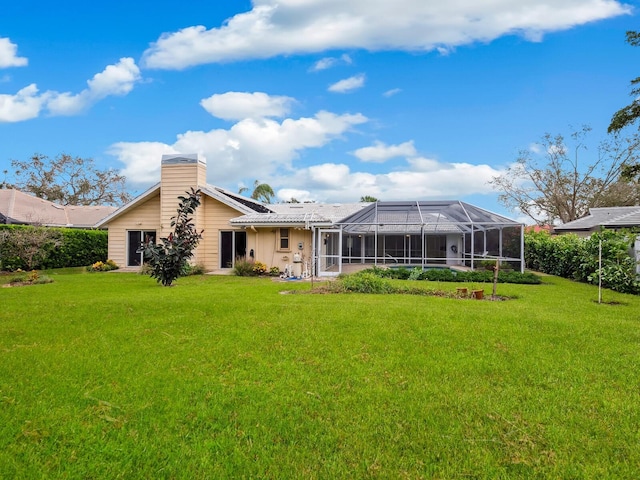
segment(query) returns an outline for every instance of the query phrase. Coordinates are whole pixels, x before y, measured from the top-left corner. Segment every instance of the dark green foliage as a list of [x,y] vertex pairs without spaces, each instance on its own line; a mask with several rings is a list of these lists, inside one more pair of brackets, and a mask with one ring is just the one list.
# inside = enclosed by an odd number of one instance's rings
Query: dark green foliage
[[[22,225],[0,225],[0,244],[0,270],[35,269],[45,269],[84,266],[100,261],[107,261],[108,232],[103,230],[89,230],[62,228],[39,227]],[[37,250],[37,255],[30,255],[29,249],[23,240],[31,238],[29,245]],[[22,246],[17,242],[20,237]],[[45,236],[41,235],[46,232]]]
[[145,260],[151,268],[150,276],[154,278],[164,286],[169,286],[180,276],[184,275],[190,258],[202,237],[202,231],[198,232],[191,216],[200,204],[200,191],[191,188],[191,192],[186,192],[188,196],[178,196],[179,202],[176,216],[172,217],[171,226],[175,229],[168,237],[160,238],[160,243],[147,242],[142,246]]
[[460,281],[457,277],[457,273],[449,269],[428,269],[423,271],[420,275],[419,280],[439,281],[448,282]]
[[552,237],[545,231],[528,233],[525,236],[525,263],[528,268],[541,272],[566,278],[574,279],[581,262],[582,249],[582,245],[584,241],[575,235],[571,234]]
[[[456,271],[446,268],[441,268],[427,269],[414,276],[415,269],[411,270],[404,267],[400,268],[386,269],[378,267],[373,267],[362,271],[362,273],[370,273],[382,278],[387,278],[407,280],[409,279],[446,282],[464,282],[487,283],[493,282],[493,271],[484,269],[472,271]],[[499,272],[498,283],[529,284],[540,284],[540,278],[536,275],[530,272],[522,273],[509,269]]]
[[394,293],[394,289],[388,281],[376,275],[375,273],[365,271],[355,274],[342,276],[339,280],[338,283],[343,290],[347,292],[362,293],[373,293],[377,294],[388,293]]
[[571,234],[551,237],[547,232],[529,233],[525,234],[525,260],[527,267],[537,271],[589,283],[598,284],[599,280],[599,244],[602,239],[602,285],[613,290],[625,293],[640,293],[640,280],[635,270],[636,264],[633,258],[632,243],[635,238],[635,234],[628,232],[617,232],[608,230],[592,234],[588,239],[580,238]]
[[[602,274],[602,286],[624,293],[640,294],[640,278],[636,274],[636,261],[631,257],[633,242],[635,238],[634,234],[616,232],[609,230],[604,230],[593,235],[584,241],[582,260],[576,276],[580,280],[595,284],[599,283],[599,274]],[[599,271],[599,253],[600,243],[602,247],[602,272]]]
[[108,232],[104,230],[59,229],[62,237],[62,243],[43,263],[42,267],[48,269],[91,265],[98,261],[106,261],[108,254]]

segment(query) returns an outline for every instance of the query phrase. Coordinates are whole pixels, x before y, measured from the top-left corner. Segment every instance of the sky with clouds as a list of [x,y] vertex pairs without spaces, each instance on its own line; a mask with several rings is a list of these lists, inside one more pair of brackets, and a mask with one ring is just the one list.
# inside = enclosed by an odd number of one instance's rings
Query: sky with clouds
[[25,2],[3,6],[0,18],[0,173],[11,179],[11,159],[26,160],[36,152],[53,157],[61,153],[93,158],[99,167],[121,170],[134,194],[159,181],[160,157],[167,153],[198,153],[207,160],[209,183],[235,191],[257,180],[271,184],[281,201],[354,202],[366,194],[384,200],[461,199],[512,217],[520,216],[500,206],[488,180],[504,171],[522,149],[535,149],[535,143],[545,132],[570,134],[571,129],[588,123],[593,129],[594,141],[604,138],[612,113],[629,102],[629,82],[639,74],[640,51],[624,43],[625,31],[638,29],[639,2],[619,0],[338,0],[266,0],[215,2],[200,0],[184,3],[165,0],[126,2]]

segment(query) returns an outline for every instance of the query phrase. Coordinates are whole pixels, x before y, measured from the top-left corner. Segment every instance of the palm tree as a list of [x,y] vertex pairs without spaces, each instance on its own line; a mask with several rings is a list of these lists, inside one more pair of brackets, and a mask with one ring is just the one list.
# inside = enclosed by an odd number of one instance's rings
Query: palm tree
[[[259,180],[255,180],[254,184],[254,188],[250,198],[260,201],[264,203],[270,204],[275,196],[275,194],[272,188],[269,184],[264,183],[260,183]],[[248,187],[241,187],[238,193],[242,194],[248,191]]]

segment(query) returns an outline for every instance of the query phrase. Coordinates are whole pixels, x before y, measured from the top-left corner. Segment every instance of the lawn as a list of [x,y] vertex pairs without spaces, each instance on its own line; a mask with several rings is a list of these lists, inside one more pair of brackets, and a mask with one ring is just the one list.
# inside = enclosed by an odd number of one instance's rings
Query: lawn
[[[506,301],[483,301],[409,295],[281,294],[284,290],[310,290],[310,283],[273,281],[269,279],[210,276],[180,278],[173,288],[160,287],[153,279],[135,274],[50,272],[53,283],[0,289],[0,478],[185,478],[319,478],[640,478],[640,298],[606,291],[599,305],[597,288],[548,276],[542,285],[498,285],[498,293],[513,298]],[[457,284],[432,283],[428,287],[455,290]]]

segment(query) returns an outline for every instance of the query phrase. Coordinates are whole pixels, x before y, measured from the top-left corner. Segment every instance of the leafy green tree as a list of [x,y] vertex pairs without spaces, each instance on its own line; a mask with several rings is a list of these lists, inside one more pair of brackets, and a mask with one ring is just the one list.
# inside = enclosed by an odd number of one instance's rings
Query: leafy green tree
[[[634,99],[630,104],[622,108],[615,113],[608,128],[609,133],[617,133],[624,128],[636,122],[637,119],[640,118],[640,76],[631,81],[631,90],[630,94]],[[622,176],[627,179],[634,179],[640,182],[640,163],[636,163],[628,164],[623,167]],[[640,46],[640,31],[626,31],[626,42],[633,46]]]
[[188,266],[188,262],[202,237],[202,231],[198,232],[195,227],[192,216],[200,204],[200,191],[192,188],[190,192],[186,192],[187,196],[179,196],[179,204],[176,216],[172,217],[170,226],[175,229],[168,237],[160,238],[160,244],[152,241],[146,241],[143,245],[144,258],[151,268],[150,276],[155,279],[164,286],[171,286],[174,281],[185,272]]
[[[49,201],[65,205],[116,205],[128,202],[132,198],[125,190],[125,177],[113,169],[101,170],[95,167],[93,159],[89,158],[73,157],[66,154],[60,154],[55,159],[39,154],[35,154],[27,161],[12,160],[11,164],[15,171],[14,175],[16,179],[13,186],[18,189]],[[5,179],[3,183],[6,187],[10,186]]]
[[360,198],[360,202],[376,202],[379,200],[375,197],[367,195],[366,195]]
[[[252,199],[260,201],[264,203],[270,204],[275,196],[275,193],[270,185],[265,183],[260,183],[259,180],[255,180],[253,190],[251,196]],[[242,194],[248,191],[248,187],[243,187],[239,189],[239,193]]]
[[545,134],[539,143],[541,155],[534,154],[529,150],[521,151],[514,164],[501,175],[493,178],[490,183],[499,194],[498,200],[508,208],[521,211],[539,223],[553,223],[558,220],[564,223],[580,218],[587,214],[590,208],[597,207],[634,205],[640,200],[639,185],[620,178],[624,166],[637,163],[640,138],[637,134],[625,138],[615,135],[601,142],[586,162],[583,157],[589,154],[586,140],[591,128],[584,127],[572,133],[569,147],[562,135]]

